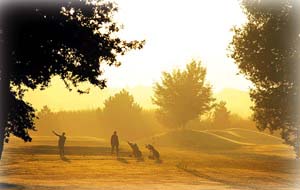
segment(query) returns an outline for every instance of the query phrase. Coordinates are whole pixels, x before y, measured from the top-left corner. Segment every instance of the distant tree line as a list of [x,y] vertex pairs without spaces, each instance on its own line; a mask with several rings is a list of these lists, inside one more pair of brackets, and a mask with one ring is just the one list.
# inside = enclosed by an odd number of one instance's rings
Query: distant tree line
[[138,138],[148,137],[149,135],[153,135],[162,131],[163,128],[157,120],[156,120],[154,111],[142,109],[134,100],[133,96],[129,94],[126,90],[121,90],[121,91],[110,97],[104,103],[105,107],[92,110],[70,111],[66,111],[52,112],[48,106],[44,106],[38,113],[38,119],[35,120],[37,128],[37,132],[32,134],[41,135],[47,135],[51,134],[51,130],[54,129],[60,131],[66,131],[69,135],[80,136],[90,136],[108,138],[115,129],[124,140],[134,140]]
[[[37,114],[38,118],[35,121],[37,128],[37,132],[32,133],[36,135],[50,135],[52,129],[59,131],[64,131],[73,136],[90,136],[106,138],[110,136],[112,132],[116,130],[124,140],[133,140],[148,137],[164,131],[182,129],[182,126],[175,122],[182,120],[180,119],[168,121],[169,117],[166,120],[161,118],[165,116],[161,114],[160,109],[146,110],[136,103],[133,96],[127,91],[123,89],[105,100],[104,107],[92,110],[70,111],[66,111],[52,112],[48,106],[44,106]],[[217,129],[215,130],[234,128],[240,128],[254,129],[254,123],[250,120],[231,113],[227,110],[225,102],[222,101],[218,103],[214,103],[211,107],[200,114],[191,113],[192,117],[184,123],[184,129],[195,129],[199,130],[208,129]],[[186,115],[192,110],[182,107],[181,109],[186,112]],[[177,104],[175,100],[172,104]],[[181,115],[176,115],[176,117],[181,117]],[[200,101],[203,99],[195,100],[196,101]],[[182,105],[180,101],[178,105]]]

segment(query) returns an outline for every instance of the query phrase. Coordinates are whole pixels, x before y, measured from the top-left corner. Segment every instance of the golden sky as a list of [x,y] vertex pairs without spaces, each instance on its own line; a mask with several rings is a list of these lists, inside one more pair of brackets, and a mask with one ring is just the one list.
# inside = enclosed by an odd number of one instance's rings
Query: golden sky
[[226,49],[233,35],[230,31],[233,25],[239,25],[247,21],[240,8],[238,0],[228,0],[224,1],[208,0],[186,0],[182,1],[178,0],[131,0],[127,1],[121,0],[117,0],[120,9],[118,17],[125,27],[121,34],[125,39],[146,39],[146,44],[143,50],[132,52],[121,58],[124,67],[116,68],[107,68],[105,75],[109,80],[109,86],[118,87],[142,85],[152,86],[152,84],[160,79],[162,71],[169,71],[175,68],[183,68],[187,62],[194,58],[201,59],[203,63],[207,68],[207,78],[216,91],[226,88],[234,88],[247,90],[250,84],[243,76],[236,76],[238,70],[233,61],[226,56],[227,52]]
[[156,82],[160,80],[162,71],[170,71],[176,68],[184,68],[187,63],[192,59],[200,59],[207,70],[207,79],[212,85],[215,92],[230,88],[247,91],[251,84],[241,75],[236,75],[238,70],[232,59],[228,58],[226,49],[233,35],[229,30],[235,25],[239,25],[246,21],[246,19],[239,6],[239,2],[235,0],[218,1],[214,0],[126,0],[115,0],[119,5],[119,11],[115,18],[124,25],[124,29],[120,33],[121,37],[130,40],[147,40],[143,50],[133,51],[120,58],[122,65],[117,68],[107,66],[104,69],[104,78],[107,78],[109,89],[103,91],[92,89],[90,95],[79,95],[75,92],[68,92],[58,78],[54,79],[51,87],[44,91],[30,92],[26,94],[26,99],[30,102],[38,109],[47,104],[51,108],[57,111],[64,109],[88,109],[95,108],[103,104],[103,100],[116,92],[116,88],[124,88],[135,89],[135,97],[139,103],[147,107],[151,106],[151,90],[144,90],[152,86]]

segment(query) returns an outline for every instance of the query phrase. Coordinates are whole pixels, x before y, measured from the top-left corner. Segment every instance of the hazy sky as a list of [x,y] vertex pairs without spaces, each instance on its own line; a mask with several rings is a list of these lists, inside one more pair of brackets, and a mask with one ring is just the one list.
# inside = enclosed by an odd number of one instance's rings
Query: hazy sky
[[145,39],[146,43],[145,47],[139,51],[132,52],[121,58],[123,66],[117,68],[109,68],[105,69],[105,75],[108,79],[109,86],[116,87],[120,87],[142,85],[146,85],[150,86],[161,78],[161,71],[169,71],[175,68],[183,68],[192,58],[201,59],[203,63],[207,68],[208,75],[207,78],[211,83],[216,91],[218,91],[224,88],[235,88],[244,90],[248,89],[250,83],[241,76],[235,75],[238,71],[232,60],[228,58],[226,49],[233,35],[230,31],[233,25],[239,25],[247,20],[240,9],[238,0],[215,1],[209,0],[186,0],[182,1],[178,0],[116,0],[120,7],[118,17],[125,27],[121,34],[125,39]]
[[145,106],[151,105],[151,85],[160,80],[162,71],[170,71],[175,68],[184,68],[187,63],[192,59],[201,59],[204,66],[207,67],[207,79],[213,86],[213,90],[216,92],[226,88],[233,88],[247,91],[251,84],[242,76],[237,74],[238,70],[233,61],[226,56],[227,52],[226,49],[233,35],[229,30],[235,25],[239,25],[247,20],[241,11],[238,0],[215,1],[207,0],[115,0],[119,5],[119,11],[115,18],[124,24],[124,28],[121,32],[121,37],[131,40],[146,40],[146,44],[142,50],[132,51],[125,56],[120,58],[123,64],[119,68],[109,67],[105,67],[105,72],[104,76],[108,81],[108,89],[104,91],[92,89],[90,94],[86,95],[79,95],[75,92],[70,93],[65,88],[62,82],[57,78],[53,80],[52,85],[47,90],[40,92],[38,91],[26,93],[26,99],[33,104],[35,108],[39,109],[46,104],[55,110],[72,109],[95,108],[102,104],[104,99],[116,92],[115,88],[124,88],[131,89],[140,86],[134,93],[136,101]]

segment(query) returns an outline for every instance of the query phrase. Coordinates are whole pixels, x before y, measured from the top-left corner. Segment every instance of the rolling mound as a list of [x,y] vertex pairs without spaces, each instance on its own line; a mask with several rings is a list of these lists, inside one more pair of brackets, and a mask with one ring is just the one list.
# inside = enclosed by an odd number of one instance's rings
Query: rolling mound
[[231,128],[226,130],[208,130],[204,131],[188,130],[176,130],[165,133],[158,135],[139,141],[139,143],[147,144],[148,143],[154,144],[161,147],[169,147],[190,149],[209,150],[226,150],[238,148],[246,145],[250,146],[259,145],[275,145],[282,144],[282,140],[280,138],[264,133],[245,129],[235,128]]
[[223,130],[208,130],[205,132],[215,134],[223,137],[226,138],[236,141],[241,142],[245,142],[245,138],[239,134],[235,132],[231,131]]
[[170,147],[190,149],[212,150],[217,149],[233,149],[238,148],[243,145],[247,145],[249,144],[239,142],[211,133],[205,132],[205,131],[183,130],[177,130],[154,136],[150,138],[144,139],[139,142],[144,144],[151,143],[155,144],[156,146],[163,147]]
[[[282,144],[283,140],[279,138],[269,134],[257,131],[250,130],[238,128],[233,128],[223,131],[230,134],[234,134],[236,138],[236,140],[241,141],[239,142],[258,144],[263,145]],[[233,137],[230,138],[234,139]]]

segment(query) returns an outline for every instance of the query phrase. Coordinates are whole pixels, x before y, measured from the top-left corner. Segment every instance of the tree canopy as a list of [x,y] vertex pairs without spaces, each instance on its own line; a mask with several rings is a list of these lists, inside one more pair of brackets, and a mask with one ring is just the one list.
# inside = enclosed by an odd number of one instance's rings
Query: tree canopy
[[110,97],[104,102],[104,106],[101,118],[102,122],[101,125],[105,125],[105,129],[102,132],[110,134],[114,131],[117,130],[120,135],[124,138],[130,139],[136,138],[146,131],[150,132],[154,125],[153,120],[149,116],[135,101],[133,96],[127,91],[123,89],[121,91]]
[[114,21],[114,15],[118,10],[117,5],[113,3],[105,1],[79,1],[62,0],[60,1],[35,1],[27,3],[21,1],[17,3],[5,4],[1,7],[0,37],[0,41],[2,57],[0,70],[1,76],[0,80],[1,84],[1,104],[2,110],[0,131],[1,137],[1,141],[8,138],[11,133],[25,141],[31,141],[28,130],[34,128],[33,118],[36,116],[33,107],[28,103],[23,100],[24,91],[28,88],[33,89],[44,89],[48,86],[52,76],[59,75],[69,90],[76,88],[79,93],[85,93],[85,91],[78,88],[78,83],[87,82],[100,88],[106,87],[106,80],[100,77],[102,74],[102,64],[114,65],[121,65],[116,56],[123,55],[128,51],[132,49],[140,49],[143,45],[143,41],[129,41],[123,40],[118,37],[118,33],[121,28],[119,24]]
[[230,110],[229,112],[226,106],[226,102],[222,101],[219,102],[219,103],[215,105],[213,115],[213,125],[217,128],[228,128],[230,124]]
[[122,114],[134,113],[134,112],[138,113],[141,112],[142,108],[136,103],[135,104],[134,98],[129,92],[124,89],[119,92],[105,100],[104,105],[103,113],[106,114],[111,114],[115,116],[118,116],[119,114],[119,118]]
[[254,121],[256,121],[257,128],[261,130],[269,129],[271,132],[275,130],[280,130],[283,139],[290,145],[296,146],[297,133],[299,133],[299,116],[297,103],[299,98],[299,82],[298,73],[300,53],[299,49],[300,45],[300,3],[296,1],[281,0],[277,1],[263,0],[243,0],[242,7],[249,21],[242,26],[233,28],[234,35],[230,45],[229,44],[230,55],[235,61],[241,72],[254,84],[254,88],[250,91],[250,96],[255,105],[252,108],[254,112]]
[[205,81],[206,73],[206,69],[202,66],[200,61],[194,60],[187,64],[185,70],[176,69],[171,73],[164,72],[162,75],[162,81],[155,84],[154,88],[154,92],[153,103],[158,106],[157,112],[159,118],[161,122],[170,127],[184,127],[187,122],[200,116],[207,112],[212,108],[212,104],[214,100],[212,96],[212,90],[210,85]]

